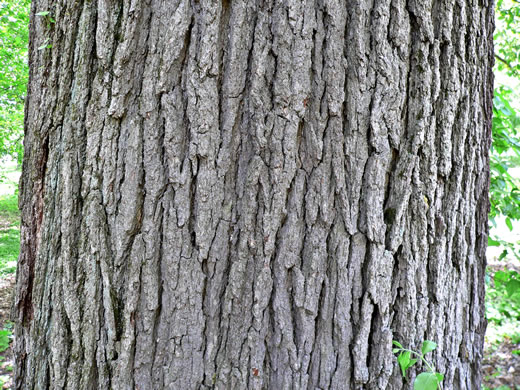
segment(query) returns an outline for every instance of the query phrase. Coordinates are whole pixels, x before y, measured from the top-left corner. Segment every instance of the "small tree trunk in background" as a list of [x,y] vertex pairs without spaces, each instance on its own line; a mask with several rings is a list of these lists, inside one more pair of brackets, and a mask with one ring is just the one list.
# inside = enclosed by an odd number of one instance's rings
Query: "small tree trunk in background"
[[[484,331],[484,279],[487,227],[490,130],[491,123],[493,2],[485,0],[305,0],[51,1],[35,0],[32,5],[30,57],[31,72],[26,111],[25,159],[21,184],[22,242],[16,292],[16,389],[407,389],[391,351],[393,339],[417,349],[425,338],[440,344],[431,357],[444,378],[444,389],[479,389]],[[48,10],[55,21],[34,14]],[[38,50],[48,37],[53,47]]]

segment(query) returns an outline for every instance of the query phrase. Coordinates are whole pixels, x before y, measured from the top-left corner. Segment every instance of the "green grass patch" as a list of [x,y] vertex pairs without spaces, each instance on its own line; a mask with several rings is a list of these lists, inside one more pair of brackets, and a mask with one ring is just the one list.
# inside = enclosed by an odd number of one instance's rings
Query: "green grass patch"
[[12,195],[0,195],[0,229],[5,226],[20,226],[20,213],[18,207],[18,196],[14,194]]
[[20,222],[20,214],[18,208],[18,196],[14,194],[12,195],[1,195],[0,198],[0,276],[7,274],[14,273],[16,270],[16,266],[20,248],[20,232],[19,228]]
[[13,195],[17,194],[18,187],[18,183],[20,178],[21,173],[19,167],[14,162],[6,163],[0,161],[0,195]]
[[14,273],[16,270],[17,259],[19,254],[20,246],[20,233],[19,229],[13,228],[7,229],[9,230],[0,231],[0,275],[5,274]]

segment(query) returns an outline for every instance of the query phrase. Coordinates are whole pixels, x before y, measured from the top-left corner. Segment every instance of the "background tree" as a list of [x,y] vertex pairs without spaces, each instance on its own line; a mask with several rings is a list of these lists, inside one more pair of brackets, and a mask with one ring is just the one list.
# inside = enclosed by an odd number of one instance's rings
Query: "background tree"
[[36,1],[32,2],[29,57],[31,70],[26,111],[25,156],[21,186],[22,230],[16,299],[16,388],[88,389],[240,388],[402,389],[403,381],[392,354],[392,339],[417,349],[426,337],[439,343],[432,357],[449,389],[474,389],[480,386],[480,364],[485,326],[483,310],[489,174],[488,157],[491,124],[493,11],[491,2],[441,1],[250,1],[113,2],[108,0],[65,2]]

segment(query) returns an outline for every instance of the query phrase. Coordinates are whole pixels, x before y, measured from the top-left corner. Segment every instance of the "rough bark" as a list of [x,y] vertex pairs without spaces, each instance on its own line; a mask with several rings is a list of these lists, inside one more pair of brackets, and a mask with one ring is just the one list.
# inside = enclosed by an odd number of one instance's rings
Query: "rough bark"
[[[427,338],[440,344],[431,358],[445,376],[444,389],[478,389],[485,323],[483,307],[488,200],[488,153],[491,123],[493,2],[489,0],[176,0],[89,0],[66,1],[33,0],[30,53],[31,74],[26,109],[25,157],[21,184],[22,248],[17,277],[16,312],[16,389],[409,389],[412,383],[403,381],[390,348],[393,338],[416,349]],[[34,13],[49,9],[55,24]],[[36,49],[49,37],[53,48]]]

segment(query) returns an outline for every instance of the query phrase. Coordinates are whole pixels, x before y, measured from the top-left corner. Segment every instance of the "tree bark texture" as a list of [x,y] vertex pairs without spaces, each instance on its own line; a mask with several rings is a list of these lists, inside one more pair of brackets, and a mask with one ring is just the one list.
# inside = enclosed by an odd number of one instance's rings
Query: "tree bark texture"
[[[173,389],[410,389],[415,370],[404,382],[392,351],[392,339],[417,349],[426,338],[440,344],[431,357],[444,378],[444,389],[479,389],[484,331],[484,276],[487,229],[490,129],[491,125],[493,1],[483,0],[94,0],[63,1],[35,0],[32,6],[30,56],[31,74],[26,110],[25,157],[21,184],[22,244],[16,291],[16,389],[130,390]],[[38,49],[48,37],[52,47]],[[49,10],[50,16],[34,15]]]

